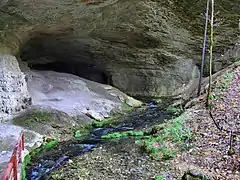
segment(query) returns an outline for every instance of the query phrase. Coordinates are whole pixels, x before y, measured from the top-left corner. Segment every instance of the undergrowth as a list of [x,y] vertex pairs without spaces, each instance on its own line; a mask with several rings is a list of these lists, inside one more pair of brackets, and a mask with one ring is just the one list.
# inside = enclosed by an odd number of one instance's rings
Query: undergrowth
[[94,120],[92,123],[92,126],[98,128],[103,127],[108,123],[110,123],[108,122],[113,120],[113,119],[111,116],[110,118],[106,118],[101,121]]
[[91,124],[83,126],[72,127],[71,130],[73,132],[73,136],[72,140],[75,140],[79,138],[87,136],[91,132],[92,128],[93,128]]
[[173,114],[177,116],[178,115],[180,115],[183,111],[183,110],[182,106],[178,107],[174,106],[168,106],[166,110],[173,113]]
[[186,150],[188,147],[187,141],[191,140],[192,136],[190,130],[191,129],[185,128],[183,126],[184,120],[184,116],[179,116],[168,123],[164,126],[162,125],[153,127],[151,133],[153,133],[154,134],[148,136],[144,136],[143,139],[137,140],[134,143],[139,144],[144,151],[150,154],[150,156],[154,159],[161,160],[168,160],[172,158],[176,155],[178,149],[181,150]]
[[105,135],[101,136],[102,139],[108,139],[119,138],[133,136],[143,136],[144,134],[144,132],[142,131],[126,131],[124,132],[118,132],[112,133]]
[[226,72],[223,77],[224,78],[221,78],[214,82],[212,89],[216,92],[212,92],[209,96],[209,100],[211,100],[211,103],[209,104],[211,107],[215,107],[215,103],[212,101],[216,100],[219,101],[224,100],[224,98],[221,94],[222,92],[228,88],[230,83],[231,83],[232,79],[234,76],[234,72]]
[[34,149],[27,155],[25,157],[22,164],[22,180],[25,180],[26,178],[26,166],[30,163],[32,158],[43,151],[47,149],[49,149],[55,146],[59,143],[59,141],[54,139],[49,139],[45,142],[39,147],[35,149]]
[[164,177],[162,176],[157,176],[156,175],[155,180],[164,180]]
[[234,72],[226,72],[223,78],[220,79],[216,81],[214,86],[212,87],[215,89],[223,90],[228,88],[229,83],[231,82],[233,77],[234,77]]
[[74,127],[71,129],[74,133],[72,140],[74,140],[89,135],[93,128],[102,128],[110,124],[108,123],[114,119],[111,116],[110,118],[106,118],[101,121],[94,120],[91,124],[85,126],[75,127]]

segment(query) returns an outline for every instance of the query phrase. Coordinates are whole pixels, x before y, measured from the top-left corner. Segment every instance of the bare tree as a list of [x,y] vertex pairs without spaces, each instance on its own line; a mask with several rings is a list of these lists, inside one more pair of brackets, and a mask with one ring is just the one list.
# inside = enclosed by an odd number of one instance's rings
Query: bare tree
[[205,25],[204,38],[203,42],[202,55],[201,67],[200,74],[198,89],[198,91],[197,95],[200,96],[201,88],[201,84],[203,73],[204,67],[205,57],[206,45],[207,35],[208,23],[209,5],[209,0],[207,0],[206,10],[205,17]]
[[214,38],[213,29],[214,13],[214,0],[211,0],[211,22],[210,27],[211,25],[210,30],[210,50],[209,65],[209,84],[208,89],[207,104],[206,104],[209,108],[210,103],[209,102],[211,94],[211,90],[212,78],[212,70],[213,54],[213,48]]

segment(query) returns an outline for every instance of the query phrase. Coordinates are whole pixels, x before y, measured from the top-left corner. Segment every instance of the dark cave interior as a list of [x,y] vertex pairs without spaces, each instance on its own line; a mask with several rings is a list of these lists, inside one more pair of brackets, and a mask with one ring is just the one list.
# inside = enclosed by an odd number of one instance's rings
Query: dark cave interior
[[51,63],[41,64],[29,64],[29,66],[31,69],[42,70],[49,70],[64,73],[72,74],[89,80],[104,84],[106,84],[110,85],[111,83],[111,79],[109,75],[105,72],[96,66],[97,65],[83,63],[83,62],[76,63],[58,62],[49,62]]
[[69,37],[61,36],[49,35],[45,35],[40,37],[35,37],[31,39],[22,47],[20,55],[20,59],[28,63],[28,65],[31,69],[42,70],[50,70],[58,72],[67,73],[71,74],[93,81],[104,84],[112,85],[111,74],[105,70],[104,66],[96,61],[90,47],[81,41],[75,41]]

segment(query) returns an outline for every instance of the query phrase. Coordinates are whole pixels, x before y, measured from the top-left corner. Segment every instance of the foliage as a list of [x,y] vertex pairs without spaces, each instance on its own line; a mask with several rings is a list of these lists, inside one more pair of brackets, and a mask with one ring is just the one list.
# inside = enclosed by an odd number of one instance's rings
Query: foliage
[[164,180],[163,176],[157,176],[156,175],[155,180]]
[[31,158],[29,154],[27,155],[26,155],[23,162],[22,163],[22,180],[24,180],[26,176],[26,167],[30,162]]
[[51,176],[51,179],[55,180],[60,179],[61,179],[61,174],[57,173],[53,173]]
[[159,128],[160,132],[158,131],[151,131],[156,133],[149,136],[144,136],[143,139],[142,139],[135,141],[135,143],[140,145],[144,151],[145,151],[150,154],[153,158],[158,160],[162,159],[164,160],[168,160],[176,156],[176,152],[173,148],[174,145],[170,147],[170,143],[176,144],[181,147],[181,145],[190,140],[192,137],[190,129],[186,128],[183,127],[184,120],[184,116],[181,116],[174,119],[163,128]]
[[77,138],[78,138],[88,135],[88,133],[82,133],[84,134],[80,133],[79,129],[78,131],[75,132],[74,137]]
[[234,74],[235,73],[231,72],[232,73],[226,72],[224,76],[225,80],[230,80],[230,82],[233,78]]
[[26,155],[23,161],[22,168],[22,179],[25,179],[26,175],[26,167],[30,162],[32,158],[41,152],[46,149],[49,149],[53,147],[58,144],[58,141],[54,139],[48,139],[46,143],[45,141],[41,146],[37,148],[32,150],[28,155]]
[[83,137],[89,135],[90,131],[92,130],[92,126],[90,125],[87,125],[78,127],[73,127],[70,129],[74,132],[73,139],[74,140],[78,138]]
[[183,126],[184,121],[183,117],[180,117],[176,118],[173,122],[172,126],[165,129],[166,133],[165,131],[166,135],[167,133],[172,135],[173,140],[176,142],[180,142],[184,140],[190,139],[191,138],[191,134],[190,129],[183,129],[183,128],[182,124]]
[[94,127],[101,128],[99,127],[104,127],[106,124],[107,123],[112,120],[114,119],[111,117],[107,118],[106,118],[101,121],[94,120],[92,123],[92,126]]
[[166,110],[173,113],[175,115],[180,115],[183,111],[182,107],[168,106],[168,108]]
[[53,147],[57,144],[58,144],[59,141],[54,139],[50,139],[49,141],[48,139],[48,142],[43,143],[41,146],[35,149],[30,152],[30,157],[34,157],[35,156],[41,152],[46,149],[49,149]]
[[[174,158],[176,155],[176,151],[166,146],[163,146],[159,149],[162,153],[162,159],[164,160],[168,160]],[[157,156],[156,158],[158,158]]]
[[[218,80],[214,83],[213,89],[214,89],[220,92],[220,91],[225,90],[229,87],[229,85],[231,82],[234,76],[234,72],[226,72],[224,76],[225,77]],[[209,95],[209,99],[212,100],[221,100],[224,98],[219,94],[213,93]]]
[[89,135],[90,131],[94,128],[100,128],[104,127],[109,124],[109,122],[113,120],[113,118],[111,117],[107,118],[106,118],[101,121],[94,120],[91,124],[84,126],[77,127],[73,127],[72,130],[74,133],[74,135],[73,140]]
[[112,133],[105,135],[101,136],[101,138],[106,139],[120,138],[124,137],[133,136],[143,136],[144,134],[144,132],[142,131],[128,131],[124,132],[118,132]]
[[84,126],[77,127],[73,127],[72,130],[74,133],[73,141],[74,140],[76,140],[74,139],[79,138],[89,135],[90,131],[94,128],[102,128],[108,125],[110,121],[111,121],[115,118],[112,117],[108,117],[110,118],[106,118],[101,121],[94,120],[91,124]]

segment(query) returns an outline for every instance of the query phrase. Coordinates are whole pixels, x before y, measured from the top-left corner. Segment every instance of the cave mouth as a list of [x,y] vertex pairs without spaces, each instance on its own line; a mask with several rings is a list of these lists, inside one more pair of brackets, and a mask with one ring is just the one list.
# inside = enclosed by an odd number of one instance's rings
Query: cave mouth
[[48,62],[50,63],[38,64],[29,64],[30,69],[40,70],[44,71],[45,70],[49,70],[62,73],[66,73],[75,75],[83,78],[89,80],[104,84],[111,85],[112,85],[110,75],[106,72],[100,68],[93,64],[90,64],[82,62],[74,62],[76,63],[70,62]]
[[61,36],[52,34],[45,34],[40,36],[31,38],[21,49],[20,58],[22,61],[27,62],[28,66],[32,69],[39,70],[49,70],[62,73],[66,73],[75,75],[89,80],[108,85],[112,85],[112,79],[110,73],[106,71],[104,64],[100,64],[96,59],[96,56],[94,56],[94,52],[91,51],[91,47],[88,45],[86,40],[82,39],[77,39],[74,37],[70,37],[65,35]]

